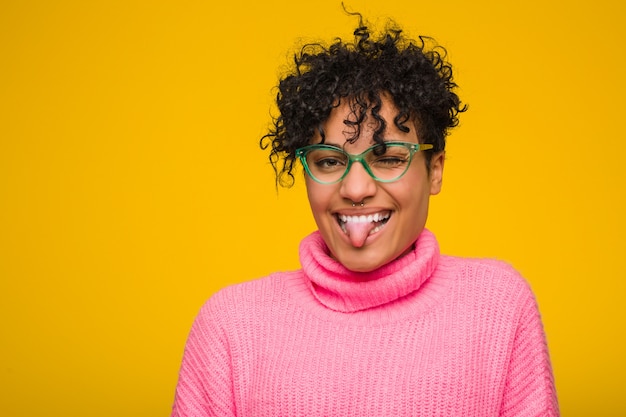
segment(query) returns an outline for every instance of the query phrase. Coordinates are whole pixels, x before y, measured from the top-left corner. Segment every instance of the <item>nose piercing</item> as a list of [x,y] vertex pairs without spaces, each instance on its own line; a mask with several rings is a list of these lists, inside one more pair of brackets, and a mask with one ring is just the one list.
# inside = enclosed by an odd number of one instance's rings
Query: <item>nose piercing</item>
[[359,204],[361,208],[362,207],[364,206],[364,201],[362,201],[359,203],[352,202],[352,207],[356,207],[357,204]]

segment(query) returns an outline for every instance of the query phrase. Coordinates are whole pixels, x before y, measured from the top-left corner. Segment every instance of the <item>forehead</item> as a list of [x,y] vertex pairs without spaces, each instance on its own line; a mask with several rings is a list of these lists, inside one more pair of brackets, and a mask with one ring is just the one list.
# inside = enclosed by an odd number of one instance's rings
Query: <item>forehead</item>
[[[331,112],[329,116],[322,124],[325,137],[324,143],[330,144],[349,149],[353,152],[365,149],[375,143],[374,136],[381,123],[372,113],[371,106],[366,109],[364,115],[360,107],[355,105],[353,100],[343,99]],[[409,128],[408,132],[401,131],[393,121],[399,112],[392,100],[383,94],[381,100],[381,107],[378,113],[378,118],[384,121],[385,129],[381,133],[381,137],[386,141],[393,141],[418,142],[416,130],[412,119],[403,124]],[[317,132],[311,143],[320,143],[323,137]]]

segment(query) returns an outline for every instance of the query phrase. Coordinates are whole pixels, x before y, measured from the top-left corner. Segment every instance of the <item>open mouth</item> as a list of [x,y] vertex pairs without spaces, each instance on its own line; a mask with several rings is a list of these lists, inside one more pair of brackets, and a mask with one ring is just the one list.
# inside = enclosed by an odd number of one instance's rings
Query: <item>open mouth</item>
[[336,214],[337,221],[343,232],[352,237],[360,236],[364,238],[375,233],[376,233],[382,229],[388,221],[391,216],[391,211],[385,211],[383,212],[366,215],[350,215]]

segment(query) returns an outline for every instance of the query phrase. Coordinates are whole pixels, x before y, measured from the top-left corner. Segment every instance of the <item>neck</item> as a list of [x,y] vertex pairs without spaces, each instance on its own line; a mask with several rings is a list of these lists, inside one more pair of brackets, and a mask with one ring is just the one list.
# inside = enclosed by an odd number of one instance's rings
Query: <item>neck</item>
[[433,234],[425,229],[410,250],[400,257],[373,271],[367,272],[358,272],[350,271],[330,256],[327,248],[319,232],[315,232],[303,240],[300,247],[300,257],[303,270],[309,281],[311,290],[318,301],[328,308],[339,312],[356,312],[389,304],[418,290],[436,268],[439,257],[439,247]]

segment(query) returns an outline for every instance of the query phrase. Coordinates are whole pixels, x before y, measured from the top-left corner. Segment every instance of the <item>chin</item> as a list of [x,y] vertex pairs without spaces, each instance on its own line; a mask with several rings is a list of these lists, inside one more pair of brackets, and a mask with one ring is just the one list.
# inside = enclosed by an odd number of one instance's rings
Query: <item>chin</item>
[[382,251],[377,251],[375,247],[368,247],[357,249],[352,247],[346,248],[338,248],[340,251],[333,251],[331,248],[331,256],[349,270],[355,272],[365,273],[373,271],[395,260],[400,258],[413,251],[417,237],[404,249],[396,252]]
[[334,255],[333,257],[346,268],[350,271],[364,273],[371,272],[392,261],[396,257],[379,257],[373,256],[366,251],[360,251],[356,253]]
[[341,262],[345,267],[351,271],[361,273],[367,273],[375,270],[384,265],[384,263],[380,264],[363,264],[363,262],[358,262],[353,264],[345,263]]

